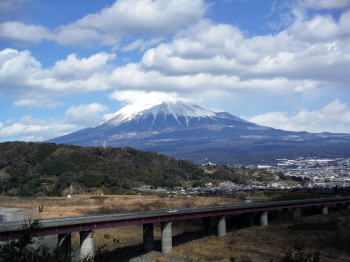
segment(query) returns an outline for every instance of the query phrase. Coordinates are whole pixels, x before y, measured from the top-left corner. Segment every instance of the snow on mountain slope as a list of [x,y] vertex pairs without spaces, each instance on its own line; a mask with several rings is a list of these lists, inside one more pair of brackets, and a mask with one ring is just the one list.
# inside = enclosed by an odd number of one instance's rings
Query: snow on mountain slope
[[187,125],[189,121],[189,118],[212,117],[216,116],[216,113],[210,110],[201,107],[193,103],[182,100],[169,99],[165,100],[157,99],[159,100],[152,101],[140,102],[128,105],[124,107],[120,110],[111,116],[110,118],[100,124],[107,124],[117,126],[128,121],[142,118],[144,119],[152,115],[154,120],[158,117],[156,116],[160,114],[167,116],[171,116],[180,124],[182,124],[179,119],[179,117],[184,117]]

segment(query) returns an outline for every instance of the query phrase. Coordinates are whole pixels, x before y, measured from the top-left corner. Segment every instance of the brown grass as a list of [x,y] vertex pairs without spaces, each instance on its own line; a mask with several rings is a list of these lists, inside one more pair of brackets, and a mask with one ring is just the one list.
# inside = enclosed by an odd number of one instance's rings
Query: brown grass
[[[42,219],[45,218],[74,216],[82,216],[90,214],[105,213],[114,213],[128,211],[135,211],[165,209],[198,206],[206,206],[228,204],[236,203],[240,201],[232,197],[210,197],[188,196],[177,197],[176,199],[151,195],[108,195],[104,196],[92,195],[75,195],[70,199],[63,197],[42,197],[30,198],[10,197],[0,196],[0,206],[28,208],[32,211],[33,217]],[[42,212],[39,212],[39,206],[43,207]]]

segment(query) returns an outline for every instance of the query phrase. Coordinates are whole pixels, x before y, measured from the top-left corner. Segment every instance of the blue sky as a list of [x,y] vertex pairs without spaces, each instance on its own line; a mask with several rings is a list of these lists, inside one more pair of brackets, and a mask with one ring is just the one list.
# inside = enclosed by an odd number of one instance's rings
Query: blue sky
[[151,99],[166,94],[191,100],[203,106],[219,111],[226,111],[259,124],[289,130],[317,132],[350,132],[350,94],[349,87],[350,65],[350,0],[186,0],[101,0],[97,1],[35,0],[0,0],[0,141],[22,140],[29,141],[41,141],[96,124],[126,104],[135,102],[141,99]]

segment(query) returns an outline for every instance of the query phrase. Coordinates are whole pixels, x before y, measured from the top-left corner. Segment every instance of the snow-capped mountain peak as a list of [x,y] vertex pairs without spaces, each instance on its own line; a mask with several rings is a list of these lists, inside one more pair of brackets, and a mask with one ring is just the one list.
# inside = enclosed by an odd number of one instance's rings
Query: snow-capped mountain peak
[[127,105],[115,113],[113,115],[103,122],[103,124],[108,124],[116,126],[121,124],[125,122],[133,120],[137,118],[143,118],[151,116],[155,119],[157,115],[161,114],[165,116],[171,116],[178,121],[179,117],[184,117],[186,122],[187,122],[189,118],[212,117],[216,115],[216,113],[210,110],[201,107],[191,102],[179,99],[158,99],[158,100],[139,102]]

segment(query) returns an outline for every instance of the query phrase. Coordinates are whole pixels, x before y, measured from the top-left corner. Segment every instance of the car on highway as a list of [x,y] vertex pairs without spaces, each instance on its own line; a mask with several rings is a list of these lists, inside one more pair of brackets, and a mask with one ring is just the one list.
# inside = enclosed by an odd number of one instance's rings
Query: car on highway
[[176,209],[168,209],[167,212],[170,213],[174,213],[179,211]]

